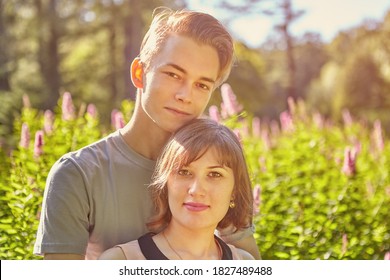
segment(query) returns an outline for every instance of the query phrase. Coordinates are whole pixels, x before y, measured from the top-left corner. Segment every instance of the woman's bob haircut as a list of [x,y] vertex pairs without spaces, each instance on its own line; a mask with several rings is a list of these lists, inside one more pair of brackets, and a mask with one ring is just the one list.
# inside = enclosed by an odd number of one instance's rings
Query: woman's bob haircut
[[232,225],[237,230],[249,227],[252,223],[253,207],[253,199],[251,183],[242,147],[240,141],[235,133],[225,126],[209,119],[202,119],[193,120],[177,131],[170,139],[158,160],[152,183],[150,187],[153,205],[155,206],[155,214],[147,224],[149,230],[156,233],[160,231],[167,226],[170,221],[172,215],[168,203],[168,196],[167,183],[169,175],[197,160],[210,149],[213,149],[218,157],[219,164],[226,166],[232,169],[234,174],[234,187],[232,195],[234,199],[235,207],[229,209],[226,215],[218,224],[218,228],[222,229]]

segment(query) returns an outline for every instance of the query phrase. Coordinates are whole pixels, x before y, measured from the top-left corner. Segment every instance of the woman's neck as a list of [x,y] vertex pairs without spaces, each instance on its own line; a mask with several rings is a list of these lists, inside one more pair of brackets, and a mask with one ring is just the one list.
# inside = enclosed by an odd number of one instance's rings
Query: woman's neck
[[205,229],[201,230],[187,229],[176,227],[170,224],[167,228],[153,238],[156,244],[165,256],[170,259],[179,259],[188,260],[192,259],[196,260],[205,259],[213,259],[217,260],[222,258],[222,251],[218,243],[215,239],[213,229]]

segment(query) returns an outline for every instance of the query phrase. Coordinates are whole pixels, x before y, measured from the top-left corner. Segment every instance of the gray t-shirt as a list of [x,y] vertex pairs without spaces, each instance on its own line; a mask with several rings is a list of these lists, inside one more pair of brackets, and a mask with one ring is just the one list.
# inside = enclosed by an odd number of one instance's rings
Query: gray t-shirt
[[147,186],[149,185],[156,162],[143,157],[132,150],[117,131],[99,141],[77,151],[66,154],[54,164],[48,176],[45,190],[40,222],[34,249],[34,254],[55,253],[69,253],[86,255],[86,259],[95,259],[105,250],[114,246],[137,238],[147,232],[145,223],[150,216],[152,209]]
[[[116,131],[101,140],[74,152],[69,153],[60,158],[52,167],[47,179],[34,253],[40,255],[47,253],[65,253],[86,255],[86,259],[97,259],[103,251],[116,245],[121,244],[134,240],[148,232],[145,223],[151,215],[153,210],[148,189],[156,162],[143,157],[131,149],[125,142],[120,133]],[[253,228],[251,227],[246,230],[241,230],[233,233],[233,228],[227,228],[220,232],[215,232],[227,243],[241,239],[253,234]]]

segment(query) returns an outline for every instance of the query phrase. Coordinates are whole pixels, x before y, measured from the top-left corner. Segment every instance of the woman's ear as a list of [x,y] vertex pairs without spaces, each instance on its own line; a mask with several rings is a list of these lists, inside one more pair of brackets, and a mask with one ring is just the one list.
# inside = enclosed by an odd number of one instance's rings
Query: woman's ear
[[143,66],[141,62],[139,57],[136,57],[133,61],[131,65],[130,74],[131,74],[131,78],[133,85],[137,88],[143,88]]

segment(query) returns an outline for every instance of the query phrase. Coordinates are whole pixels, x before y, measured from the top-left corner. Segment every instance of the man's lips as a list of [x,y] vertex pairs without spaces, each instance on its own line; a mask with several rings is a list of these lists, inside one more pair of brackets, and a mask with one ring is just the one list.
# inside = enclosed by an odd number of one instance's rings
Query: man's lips
[[186,112],[179,109],[168,107],[166,107],[164,108],[174,114],[182,116],[189,116],[190,114]]
[[209,206],[205,204],[201,203],[193,202],[187,202],[183,204],[185,208],[191,211],[200,212],[198,211],[203,211],[209,208]]

